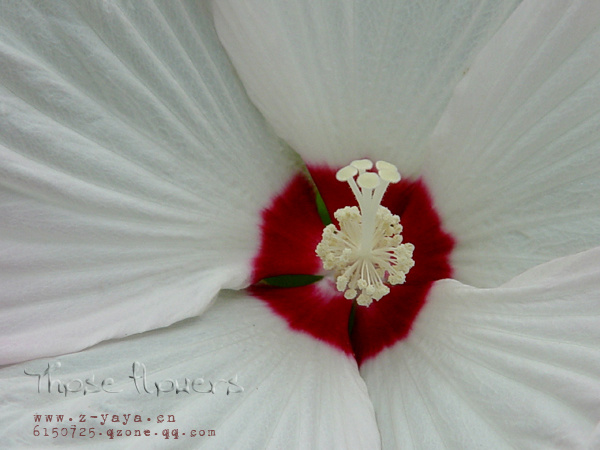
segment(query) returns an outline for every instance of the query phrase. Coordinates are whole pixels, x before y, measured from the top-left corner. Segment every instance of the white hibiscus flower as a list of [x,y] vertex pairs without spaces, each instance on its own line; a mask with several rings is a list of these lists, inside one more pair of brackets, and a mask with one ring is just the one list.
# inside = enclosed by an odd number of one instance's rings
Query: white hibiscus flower
[[[7,446],[117,443],[125,447],[167,445],[216,448],[585,448],[600,444],[600,19],[600,4],[590,1],[516,1],[244,2],[149,2],[126,1],[4,2],[0,7],[1,324],[0,329],[2,443]],[[383,204],[402,217],[406,242],[415,243],[414,261],[405,282],[368,307],[354,306],[339,293],[314,251],[323,231],[306,167],[330,211],[355,204],[348,187],[332,180],[335,171],[361,157],[393,163],[404,177],[384,195]],[[325,276],[320,282],[298,287],[276,287],[281,275]]]

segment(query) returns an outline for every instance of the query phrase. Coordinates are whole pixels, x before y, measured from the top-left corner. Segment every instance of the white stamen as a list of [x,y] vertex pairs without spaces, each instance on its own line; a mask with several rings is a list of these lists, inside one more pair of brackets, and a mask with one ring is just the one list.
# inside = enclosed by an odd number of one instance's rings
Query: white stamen
[[316,248],[316,253],[322,260],[325,269],[334,271],[337,290],[344,293],[346,299],[355,299],[359,305],[368,306],[375,300],[379,300],[390,292],[388,285],[404,284],[407,272],[415,265],[412,256],[414,247],[411,243],[402,244],[400,219],[380,204],[388,185],[400,181],[400,175],[394,165],[384,161],[377,161],[376,166],[378,173],[368,172],[373,166],[371,160],[355,160],[349,165],[339,170],[336,175],[338,180],[348,182],[358,202],[359,208],[355,206],[342,208],[336,211],[334,215],[340,226],[339,231],[333,223],[324,228],[322,240]]
[[358,172],[358,171],[355,167],[351,166],[345,166],[336,173],[336,179],[339,181],[343,181],[341,182],[347,181],[351,178],[353,178]]
[[363,160],[356,160],[352,161],[350,165],[354,167],[360,171],[361,173],[367,170],[370,170],[373,166],[373,164],[371,160],[365,159],[361,159]]
[[377,174],[369,172],[365,172],[360,175],[359,176],[356,181],[359,186],[364,189],[373,189],[377,187],[380,183],[380,178]]
[[397,183],[401,179],[400,175],[397,170],[383,169],[379,169],[378,173],[381,178],[389,183]]
[[397,167],[394,165],[385,161],[377,161],[375,165],[378,170],[388,169],[390,170],[397,171]]

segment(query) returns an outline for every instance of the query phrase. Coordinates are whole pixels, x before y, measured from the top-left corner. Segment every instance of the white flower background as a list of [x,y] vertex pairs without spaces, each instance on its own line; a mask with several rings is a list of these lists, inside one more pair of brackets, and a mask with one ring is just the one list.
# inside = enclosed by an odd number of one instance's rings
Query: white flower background
[[[407,449],[600,448],[600,41],[600,3],[591,0],[453,1],[190,1],[5,1],[0,2],[0,325],[0,437],[4,447],[65,445],[236,448],[398,448]],[[305,163],[338,167],[363,156],[394,162],[404,177],[425,179],[445,228],[458,240],[451,257],[455,279],[437,281],[408,337],[358,367],[353,358],[305,334],[293,331],[262,302],[245,293],[260,238],[260,213]],[[53,438],[33,435],[33,414],[102,414],[176,415],[177,424],[143,423],[153,438]],[[146,364],[149,382],[175,378],[236,379],[243,392],[138,394],[129,377],[134,360]],[[40,371],[58,360],[62,365],[55,374],[61,380],[114,377],[116,393],[37,393],[37,380],[23,371]],[[163,440],[161,430],[176,427],[181,431],[214,429],[214,437]],[[112,428],[139,429],[133,422]]]

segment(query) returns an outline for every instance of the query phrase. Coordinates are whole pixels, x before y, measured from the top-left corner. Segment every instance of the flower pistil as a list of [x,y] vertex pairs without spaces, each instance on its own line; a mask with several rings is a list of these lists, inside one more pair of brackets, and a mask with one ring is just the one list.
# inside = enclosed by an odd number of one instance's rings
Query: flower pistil
[[336,288],[348,299],[356,299],[357,304],[368,307],[374,300],[378,301],[390,292],[388,285],[404,284],[408,272],[414,265],[413,255],[414,245],[409,243],[402,243],[402,227],[399,216],[392,213],[380,204],[384,194],[390,183],[397,183],[401,178],[395,165],[380,160],[375,165],[377,172],[370,171],[373,167],[372,161],[365,159],[355,161],[336,172],[336,180],[348,183],[359,205],[339,209],[333,214],[339,224],[339,229],[333,224],[328,225],[323,231],[322,239],[315,251],[321,259],[326,270],[332,270],[336,279]]

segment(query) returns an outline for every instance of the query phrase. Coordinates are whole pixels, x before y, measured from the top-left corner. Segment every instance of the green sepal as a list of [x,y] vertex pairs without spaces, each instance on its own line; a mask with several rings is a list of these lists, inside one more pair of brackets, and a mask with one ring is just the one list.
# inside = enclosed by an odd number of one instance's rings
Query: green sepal
[[299,287],[308,285],[313,284],[323,279],[322,275],[302,275],[283,275],[265,278],[260,281],[259,284],[265,284],[270,286],[287,288],[294,287]]

